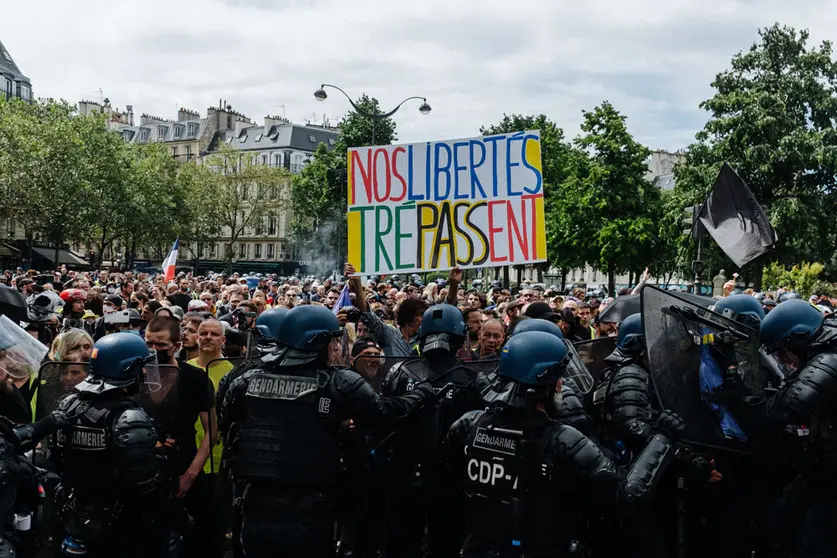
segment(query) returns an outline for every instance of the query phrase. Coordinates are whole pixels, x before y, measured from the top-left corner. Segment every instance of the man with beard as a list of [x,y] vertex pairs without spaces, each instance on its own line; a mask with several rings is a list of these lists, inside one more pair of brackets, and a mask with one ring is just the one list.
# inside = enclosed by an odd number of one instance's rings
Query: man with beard
[[482,314],[479,308],[467,307],[462,312],[467,328],[467,333],[465,342],[457,353],[457,357],[464,361],[474,360],[475,356],[479,354],[479,336],[482,323]]
[[194,312],[188,312],[184,317],[181,323],[181,336],[182,348],[178,356],[179,360],[185,362],[195,359],[199,356],[198,333],[198,329],[204,318],[200,313]]

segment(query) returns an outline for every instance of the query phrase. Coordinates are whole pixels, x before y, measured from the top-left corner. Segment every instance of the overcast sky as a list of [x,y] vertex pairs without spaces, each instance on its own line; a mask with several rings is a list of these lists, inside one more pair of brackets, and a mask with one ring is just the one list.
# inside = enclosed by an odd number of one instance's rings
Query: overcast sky
[[412,101],[395,116],[401,142],[477,136],[480,125],[497,122],[504,113],[545,113],[575,137],[582,112],[607,99],[628,117],[629,129],[649,147],[673,150],[688,145],[706,120],[697,104],[712,93],[709,85],[716,73],[728,67],[731,56],[756,41],[758,28],[777,22],[810,29],[816,42],[837,36],[837,4],[833,0],[763,1],[703,0],[418,0],[63,0],[5,1],[0,19],[0,38],[40,96],[100,100],[99,87],[118,108],[133,103],[135,112],[173,118],[179,105],[204,112],[222,97],[236,109],[258,120],[267,114],[283,114],[296,122],[345,115],[350,105],[334,91],[325,102],[317,102],[311,94],[323,82],[340,85],[354,98],[367,91],[389,109],[409,95],[426,96],[434,111],[426,118]]

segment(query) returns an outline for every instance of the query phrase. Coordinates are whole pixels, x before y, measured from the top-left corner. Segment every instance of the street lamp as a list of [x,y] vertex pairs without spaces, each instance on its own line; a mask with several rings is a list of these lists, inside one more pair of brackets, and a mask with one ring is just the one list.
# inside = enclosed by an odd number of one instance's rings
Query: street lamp
[[339,87],[331,84],[322,84],[321,87],[314,92],[314,97],[319,101],[325,101],[328,97],[325,88],[329,87],[337,90],[343,94],[357,113],[373,121],[373,134],[372,143],[375,144],[375,121],[388,118],[395,114],[405,102],[412,100],[421,100],[422,104],[419,107],[419,111],[422,115],[426,115],[430,113],[432,109],[425,97],[416,96],[412,96],[405,99],[389,112],[379,114],[377,111],[370,113],[359,107],[347,93]]

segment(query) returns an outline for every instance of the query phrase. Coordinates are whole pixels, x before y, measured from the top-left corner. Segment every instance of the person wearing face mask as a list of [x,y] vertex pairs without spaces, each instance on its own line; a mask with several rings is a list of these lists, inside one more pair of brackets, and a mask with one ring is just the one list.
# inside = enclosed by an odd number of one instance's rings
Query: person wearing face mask
[[[204,467],[210,455],[210,449],[217,441],[218,430],[214,406],[214,390],[208,375],[202,370],[175,358],[181,347],[181,324],[175,319],[162,316],[151,321],[146,328],[145,339],[148,347],[156,352],[158,364],[179,367],[179,375],[176,390],[176,402],[166,414],[158,420],[162,436],[169,441],[174,453],[168,461],[168,476],[177,482],[176,496],[198,525],[204,528],[212,523],[211,487],[204,472]],[[205,531],[186,541],[186,547],[199,548],[213,539]],[[205,437],[199,447],[196,441],[196,423],[200,424],[204,431],[213,433],[212,437]],[[173,527],[182,536],[189,534],[185,525]]]
[[424,381],[402,397],[380,398],[358,373],[333,366],[341,355],[342,331],[335,315],[324,306],[302,305],[289,310],[279,325],[277,340],[288,349],[278,358],[265,357],[261,366],[250,370],[233,380],[219,408],[220,427],[226,440],[231,428],[241,427],[234,446],[230,448],[235,478],[241,485],[240,505],[236,510],[243,555],[253,558],[284,556],[330,557],[334,555],[333,540],[338,478],[341,462],[338,434],[340,424],[351,418],[360,427],[391,428],[434,397],[432,388]]

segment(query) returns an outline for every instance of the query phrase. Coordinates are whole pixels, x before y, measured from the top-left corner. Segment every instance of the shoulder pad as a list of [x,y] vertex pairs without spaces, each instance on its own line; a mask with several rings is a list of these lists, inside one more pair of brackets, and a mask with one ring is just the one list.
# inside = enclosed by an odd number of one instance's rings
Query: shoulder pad
[[151,419],[144,409],[138,407],[136,408],[128,409],[122,412],[117,419],[114,425],[115,432],[124,429],[131,429],[139,427],[147,427],[152,425]]
[[68,411],[72,409],[81,402],[81,400],[78,393],[71,393],[60,400],[58,405],[58,409],[64,411]]
[[636,364],[630,364],[619,368],[615,372],[615,381],[630,378],[642,381],[647,384],[648,380],[648,374],[646,370]]
[[386,374],[384,382],[387,383],[391,383],[397,380],[398,376],[403,372],[403,368],[405,364],[405,361],[401,361],[392,365],[390,369]]
[[803,415],[812,415],[817,416],[823,413],[828,407],[832,406],[837,398],[837,353],[820,353],[810,359],[796,377],[790,384],[788,394],[789,406],[795,411]]
[[553,430],[553,447],[557,455],[573,463],[576,470],[583,473],[592,475],[599,470],[609,470],[614,466],[597,445],[575,428],[565,424],[558,424]]

